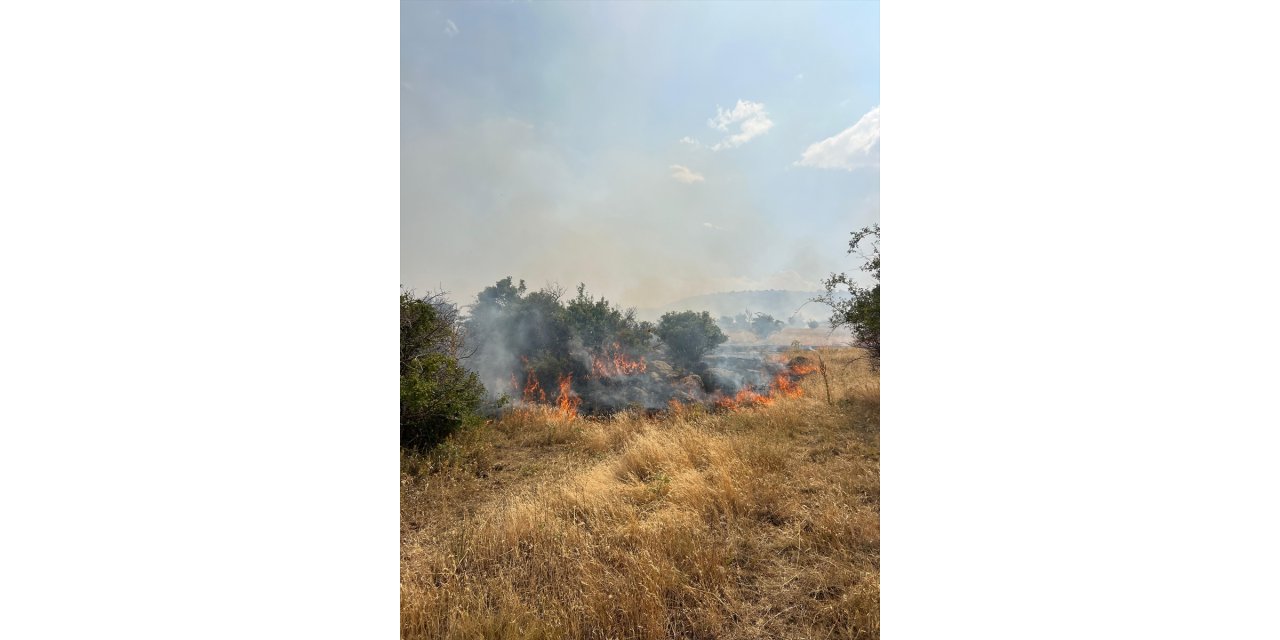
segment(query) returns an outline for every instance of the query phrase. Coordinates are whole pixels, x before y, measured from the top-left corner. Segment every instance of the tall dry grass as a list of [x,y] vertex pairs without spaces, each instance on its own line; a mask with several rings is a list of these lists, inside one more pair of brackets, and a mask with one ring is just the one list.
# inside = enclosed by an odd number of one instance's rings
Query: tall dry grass
[[810,376],[802,383],[806,396],[734,413],[712,413],[697,407],[675,407],[660,419],[629,412],[604,420],[562,419],[549,412],[519,412],[459,434],[431,455],[402,457],[402,636],[408,638],[874,638],[879,637],[879,537],[878,380],[847,350],[824,351],[833,398],[828,404],[821,375]]

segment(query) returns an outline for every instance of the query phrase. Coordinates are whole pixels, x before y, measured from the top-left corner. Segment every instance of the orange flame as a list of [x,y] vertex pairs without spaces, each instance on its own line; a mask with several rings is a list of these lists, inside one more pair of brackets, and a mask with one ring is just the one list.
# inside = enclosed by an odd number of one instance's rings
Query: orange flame
[[771,395],[774,394],[784,397],[799,397],[803,395],[803,390],[796,384],[791,379],[787,374],[784,373],[777,376],[771,388]]
[[527,380],[526,385],[523,390],[523,401],[526,403],[540,402],[545,404],[548,400],[545,392],[541,387],[531,368],[527,374]]
[[760,393],[749,387],[739,391],[734,395],[721,398],[715,402],[716,408],[729,411],[735,411],[770,405],[780,398],[795,398],[803,396],[803,390],[793,379],[792,375],[787,372],[777,374],[766,393]]
[[562,375],[559,379],[559,396],[557,404],[557,412],[560,417],[567,419],[571,418],[577,415],[578,406],[581,404],[581,398],[574,394],[571,387],[572,381],[572,375]]
[[787,364],[787,368],[793,378],[808,375],[817,372],[819,369],[818,365],[805,356],[794,358],[789,361],[786,355],[778,355],[775,361]]
[[609,377],[623,375],[632,375],[645,372],[648,366],[643,357],[636,359],[628,359],[620,344],[615,342],[610,349],[605,349],[604,355],[592,356],[592,375],[599,377]]
[[[558,381],[558,389],[559,393],[556,403],[550,410],[556,417],[566,419],[575,417],[582,399],[572,391],[572,375],[560,375]],[[527,380],[522,392],[523,403],[530,405],[536,404],[549,405],[546,391],[541,387],[532,368],[527,370]],[[514,374],[512,374],[512,383],[518,388]]]
[[716,402],[716,407],[724,410],[735,411],[760,406],[767,406],[773,403],[775,399],[770,395],[763,395],[750,388],[744,388],[736,393],[735,395],[723,398]]
[[614,353],[613,362],[616,371],[624,375],[629,375],[646,372],[647,367],[646,363],[642,356],[639,360],[629,360],[620,350]]

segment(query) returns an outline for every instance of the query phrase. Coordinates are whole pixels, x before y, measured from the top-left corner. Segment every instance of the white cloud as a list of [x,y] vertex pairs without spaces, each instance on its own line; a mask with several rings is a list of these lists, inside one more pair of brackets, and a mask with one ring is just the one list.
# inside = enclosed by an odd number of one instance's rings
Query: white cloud
[[880,128],[880,109],[878,105],[863,116],[851,127],[829,138],[812,144],[803,152],[800,160],[795,165],[819,168],[852,170],[861,167],[879,166]]
[[672,165],[669,167],[672,171],[671,178],[686,184],[691,184],[697,182],[703,182],[705,179],[703,175],[697,173],[682,165]]
[[722,131],[728,131],[729,125],[739,123],[739,132],[726,138],[712,147],[713,150],[737,147],[766,132],[775,124],[769,119],[763,104],[739,100],[737,104],[732,111],[726,111],[717,107],[717,117],[708,121],[709,125]]
[[450,37],[456,36],[460,32],[457,26],[452,20],[446,19],[446,25],[444,31],[444,33]]
[[[739,100],[732,110],[726,110],[717,106],[717,116],[708,120],[708,126],[719,131],[731,132],[731,125],[737,125],[737,132],[731,134],[709,148],[714,151],[737,147],[767,132],[773,125],[762,103]],[[687,136],[679,141],[699,148],[703,146],[696,140]]]
[[702,226],[709,229],[718,230],[724,230],[724,227],[719,226],[713,224],[709,222],[702,222]]

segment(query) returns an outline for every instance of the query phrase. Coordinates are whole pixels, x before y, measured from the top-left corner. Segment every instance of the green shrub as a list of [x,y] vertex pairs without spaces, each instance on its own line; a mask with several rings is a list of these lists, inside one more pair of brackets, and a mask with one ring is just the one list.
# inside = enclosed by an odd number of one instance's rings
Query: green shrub
[[401,292],[401,337],[400,390],[401,406],[400,441],[402,447],[429,448],[457,429],[467,419],[474,414],[484,396],[484,388],[475,374],[463,368],[458,361],[461,339],[456,309],[439,295],[418,298],[410,292]]
[[751,321],[750,328],[757,338],[762,340],[767,338],[777,332],[782,331],[783,323],[772,316],[764,313],[757,313]]
[[672,362],[683,369],[690,370],[698,366],[703,356],[728,339],[707,311],[666,312],[660,319],[655,331],[665,345]]

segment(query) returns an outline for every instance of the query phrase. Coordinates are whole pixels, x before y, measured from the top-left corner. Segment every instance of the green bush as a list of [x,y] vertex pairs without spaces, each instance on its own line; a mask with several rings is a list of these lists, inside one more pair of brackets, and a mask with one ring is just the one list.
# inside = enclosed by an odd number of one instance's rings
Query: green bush
[[666,312],[660,319],[655,331],[665,345],[672,363],[686,370],[691,370],[697,367],[703,356],[728,339],[707,311]]
[[621,310],[613,306],[604,297],[596,299],[586,293],[585,284],[579,284],[576,297],[565,306],[566,316],[573,333],[589,351],[596,355],[603,354],[613,348],[620,348],[629,353],[642,353],[648,349],[653,331],[652,323],[637,321],[634,309]]
[[476,412],[484,396],[484,388],[475,374],[463,368],[458,359],[462,341],[456,309],[439,295],[418,298],[411,292],[402,291],[400,300],[401,330],[400,396],[401,400],[400,442],[402,447],[429,448],[454,431]]
[[756,313],[750,324],[751,331],[755,334],[757,338],[762,340],[780,331],[783,327],[783,323],[768,314],[762,313]]

